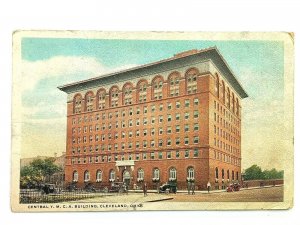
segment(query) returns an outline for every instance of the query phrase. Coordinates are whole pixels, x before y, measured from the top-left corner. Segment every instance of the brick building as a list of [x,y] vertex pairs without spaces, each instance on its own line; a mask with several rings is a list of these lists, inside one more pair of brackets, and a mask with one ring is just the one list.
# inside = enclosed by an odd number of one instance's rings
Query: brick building
[[75,182],[79,187],[89,183],[101,186],[108,186],[110,182],[121,181],[128,183],[130,188],[135,184],[140,185],[145,181],[150,188],[156,188],[159,184],[167,182],[176,182],[180,189],[186,188],[188,179],[195,183],[196,189],[204,189],[209,180],[214,189],[224,188],[229,182],[240,180],[241,168],[241,99],[248,96],[216,47],[206,49],[186,51],[164,60],[58,87],[67,94],[67,137],[65,174],[67,183]]

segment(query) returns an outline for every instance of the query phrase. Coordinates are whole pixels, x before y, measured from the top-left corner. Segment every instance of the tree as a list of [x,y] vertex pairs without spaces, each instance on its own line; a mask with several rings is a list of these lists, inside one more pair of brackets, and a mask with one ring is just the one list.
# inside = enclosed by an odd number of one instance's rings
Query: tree
[[266,170],[262,171],[262,170],[259,166],[255,165],[253,165],[245,170],[244,179],[247,180],[259,180],[276,179],[283,179],[284,172],[283,170],[279,171],[278,171],[274,168],[270,170]]
[[47,158],[45,159],[36,159],[32,161],[29,165],[22,168],[21,167],[20,176],[20,184],[22,187],[35,186],[45,182],[46,178],[50,178],[54,173],[62,171],[62,168],[54,164],[55,159],[53,158]]
[[244,179],[247,180],[251,180],[264,179],[264,175],[260,167],[256,165],[252,165],[252,166],[246,169],[245,172]]

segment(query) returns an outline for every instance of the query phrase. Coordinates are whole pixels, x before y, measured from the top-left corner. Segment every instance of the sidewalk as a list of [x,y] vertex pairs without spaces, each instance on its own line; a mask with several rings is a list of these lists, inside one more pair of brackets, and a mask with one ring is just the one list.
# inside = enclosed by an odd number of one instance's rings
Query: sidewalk
[[[255,189],[269,188],[274,187],[280,187],[284,185],[270,185],[268,186],[260,186],[244,188],[241,188],[240,191],[245,191]],[[210,190],[209,194],[210,193],[215,193],[226,192],[226,189],[222,189],[220,190]],[[132,193],[143,193],[143,190],[130,190],[127,192]],[[204,191],[195,190],[195,193],[208,194],[208,192],[203,190]],[[157,193],[157,190],[151,189],[146,192],[150,193]],[[177,193],[186,193],[187,195],[187,190],[178,190]]]

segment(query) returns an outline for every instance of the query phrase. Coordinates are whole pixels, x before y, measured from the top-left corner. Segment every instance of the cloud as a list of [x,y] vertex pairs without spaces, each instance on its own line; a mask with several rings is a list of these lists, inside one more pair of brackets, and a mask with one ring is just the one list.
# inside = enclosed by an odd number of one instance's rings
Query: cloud
[[38,84],[39,80],[40,81],[47,78],[59,77],[60,76],[69,77],[73,75],[77,75],[81,74],[88,77],[95,76],[98,74],[105,73],[107,70],[103,64],[100,61],[93,57],[88,57],[66,56],[57,56],[44,60],[32,61],[22,60],[22,91],[31,90]]

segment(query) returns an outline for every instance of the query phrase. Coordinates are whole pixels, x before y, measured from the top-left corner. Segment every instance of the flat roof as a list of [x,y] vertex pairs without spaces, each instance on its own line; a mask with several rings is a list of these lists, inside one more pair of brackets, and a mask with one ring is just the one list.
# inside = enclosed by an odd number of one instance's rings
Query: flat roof
[[203,49],[200,50],[194,49],[175,54],[173,57],[168,58],[154,62],[126,69],[110,73],[100,75],[92,78],[66,84],[58,87],[62,91],[68,93],[70,89],[75,86],[81,85],[112,76],[130,72],[144,69],[148,67],[158,66],[156,65],[164,64],[169,62],[191,57],[198,56],[200,57],[204,55],[213,60],[215,64],[221,71],[226,78],[231,84],[242,98],[248,97],[248,95],[230,68],[228,64],[219,51],[216,47],[211,47]]

